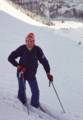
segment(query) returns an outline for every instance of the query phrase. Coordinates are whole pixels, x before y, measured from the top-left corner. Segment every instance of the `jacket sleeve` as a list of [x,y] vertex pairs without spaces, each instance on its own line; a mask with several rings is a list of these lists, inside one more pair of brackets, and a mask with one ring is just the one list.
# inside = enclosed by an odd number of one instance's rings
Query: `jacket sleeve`
[[48,61],[43,52],[41,48],[39,48],[38,51],[38,59],[39,61],[43,66],[47,74],[48,73],[50,72],[50,66]]
[[12,52],[11,53],[8,57],[8,60],[12,65],[17,66],[19,64],[16,60],[17,58],[21,56],[21,47],[18,48]]

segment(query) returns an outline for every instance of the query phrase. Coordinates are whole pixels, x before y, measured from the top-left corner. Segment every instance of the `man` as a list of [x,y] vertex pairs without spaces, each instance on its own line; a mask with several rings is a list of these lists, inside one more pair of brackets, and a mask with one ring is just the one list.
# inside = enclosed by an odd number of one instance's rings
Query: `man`
[[[25,44],[19,47],[15,50],[9,55],[8,60],[10,63],[16,67],[17,67],[17,74],[19,86],[18,95],[18,99],[24,104],[26,104],[26,100],[25,87],[26,81],[28,81],[32,94],[31,101],[31,105],[35,107],[39,107],[40,103],[39,105],[39,90],[36,78],[35,74],[36,75],[38,65],[38,61],[42,64],[46,72],[47,76],[49,80],[49,82],[52,82],[53,81],[53,77],[50,73],[50,67],[48,61],[45,56],[42,50],[39,46],[35,45],[35,37],[34,33],[29,33],[26,38],[25,40]],[[16,60],[18,58],[20,58],[18,63]],[[22,73],[24,74],[19,74]]]

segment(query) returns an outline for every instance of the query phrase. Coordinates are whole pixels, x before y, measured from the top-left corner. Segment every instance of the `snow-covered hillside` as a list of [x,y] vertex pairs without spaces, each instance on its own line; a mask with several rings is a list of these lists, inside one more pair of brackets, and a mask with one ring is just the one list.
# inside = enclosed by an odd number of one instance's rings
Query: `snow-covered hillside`
[[[2,9],[0,12],[0,55],[1,53],[0,60],[0,69],[1,67],[0,74],[0,120],[19,120],[17,119],[24,120],[22,119],[26,120],[29,118],[31,120],[41,120],[42,118],[38,116],[37,112],[36,111],[32,112],[31,110],[30,115],[30,116],[28,116],[27,112],[26,108],[22,106],[22,104],[18,101],[17,96],[18,84],[16,76],[16,68],[9,64],[7,59],[10,52],[18,47],[19,45],[24,44],[25,38],[28,32],[34,32],[36,35],[36,44],[38,44],[44,51],[44,52],[48,59],[51,66],[51,71],[54,76],[54,84],[56,88],[62,103],[65,109],[66,113],[64,114],[63,115],[62,110],[55,94],[51,85],[50,89],[48,86],[48,80],[44,71],[41,65],[40,64],[38,69],[37,76],[37,77],[40,90],[40,99],[41,103],[44,103],[51,112],[55,114],[56,118],[55,119],[42,113],[44,117],[43,119],[46,120],[83,120],[83,92],[82,94],[83,88],[83,46],[82,44],[78,45],[79,40],[80,41],[82,42],[83,36],[82,32],[83,30],[82,23],[78,24],[77,28],[73,27],[73,23],[69,28],[69,24],[65,24],[61,23],[57,26],[58,28],[59,29],[54,28],[50,28],[31,25],[30,21],[28,19],[28,23],[23,22],[22,20],[12,16],[9,14],[7,14],[6,10]],[[30,90],[28,84],[27,85],[27,96],[30,97],[31,95]],[[61,24],[61,29],[60,27]]]
[[[36,25],[36,26],[44,26],[42,23],[40,23],[34,20],[35,20],[27,16],[26,14],[20,11],[20,9],[16,9],[14,6],[12,6],[13,5],[6,1],[6,0],[2,0],[2,1],[0,1],[0,9],[3,10],[14,17],[19,19],[19,20],[22,20],[23,22],[26,22],[30,24],[30,22],[31,22],[32,25]],[[31,21],[29,22],[29,21]]]
[[22,8],[27,9],[27,10],[37,14],[38,15],[43,16],[44,18],[53,20],[54,19],[62,19],[60,18],[69,19],[74,18],[75,21],[75,19],[79,20],[83,20],[83,1],[81,0],[46,0],[48,1],[43,0],[39,1],[40,0],[33,0],[27,1],[29,0],[24,1],[26,0],[20,1],[22,0],[16,1],[10,0],[17,4],[21,5]]

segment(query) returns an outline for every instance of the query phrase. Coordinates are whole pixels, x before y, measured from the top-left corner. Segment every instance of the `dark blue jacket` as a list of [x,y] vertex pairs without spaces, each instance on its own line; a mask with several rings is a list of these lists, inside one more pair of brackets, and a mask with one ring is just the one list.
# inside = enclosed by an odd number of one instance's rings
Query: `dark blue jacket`
[[[50,67],[48,61],[45,56],[41,48],[40,47],[35,45],[31,51],[28,50],[26,46],[27,45],[23,45],[21,46],[11,53],[8,58],[8,61],[15,66],[20,65],[24,65],[26,68],[26,73],[25,71],[24,76],[26,80],[30,80],[35,79],[35,77],[37,70],[38,65],[38,61],[42,64],[47,74],[48,73],[50,72]],[[15,59],[19,58],[19,62]]]

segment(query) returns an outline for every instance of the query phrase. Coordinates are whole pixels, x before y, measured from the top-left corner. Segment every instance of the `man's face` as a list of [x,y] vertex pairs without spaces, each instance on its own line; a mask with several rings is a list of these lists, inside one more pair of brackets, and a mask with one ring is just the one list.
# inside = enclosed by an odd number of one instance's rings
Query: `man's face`
[[27,38],[26,39],[26,44],[27,48],[31,50],[34,46],[35,45],[35,41],[34,37],[29,37]]

